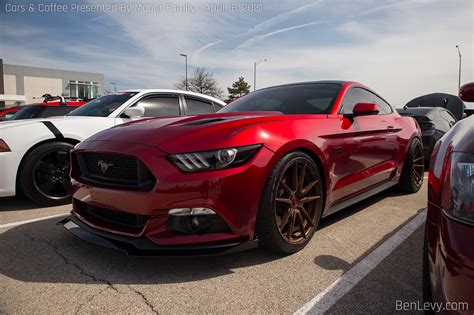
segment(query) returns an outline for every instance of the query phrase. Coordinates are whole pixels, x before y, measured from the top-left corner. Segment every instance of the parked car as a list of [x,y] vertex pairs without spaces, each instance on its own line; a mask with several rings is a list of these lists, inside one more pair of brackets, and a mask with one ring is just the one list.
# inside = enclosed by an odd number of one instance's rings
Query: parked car
[[123,125],[101,132],[80,143],[72,152],[72,178],[73,214],[61,222],[71,232],[87,241],[124,250],[130,253],[175,253],[184,251],[202,253],[233,251],[255,245],[257,241],[264,248],[289,255],[301,249],[311,240],[321,218],[394,186],[408,193],[419,191],[423,181],[423,155],[420,130],[413,118],[401,116],[382,98],[368,88],[356,82],[320,81],[286,85],[262,89],[237,99],[215,114],[194,117],[144,120]]
[[15,113],[10,117],[6,120],[10,121],[13,120],[18,120],[38,118],[46,118],[56,116],[63,116],[83,105],[87,102],[73,101],[75,102],[67,102],[64,104],[58,102],[38,103],[20,106],[20,110]]
[[405,106],[409,108],[416,107],[441,107],[447,109],[459,122],[464,116],[464,104],[462,100],[458,97],[454,95],[443,93],[433,93],[418,97],[408,102]]
[[211,113],[223,107],[224,103],[217,99],[199,94],[188,92],[172,90],[135,90],[122,92],[116,95],[109,95],[98,98],[80,107],[63,117],[44,119],[32,119],[20,121],[8,121],[0,123],[0,180],[0,197],[16,195],[18,187],[28,198],[42,205],[50,205],[59,204],[70,201],[69,156],[69,152],[76,144],[97,132],[127,122],[147,117],[162,117]]
[[[434,148],[429,171],[428,200],[428,209],[426,223],[423,262],[423,286],[425,302],[434,302],[444,306],[452,302],[462,302],[463,309],[456,309],[460,313],[472,313],[474,305],[474,248],[471,243],[474,238],[474,115],[459,122],[441,138]],[[467,101],[474,101],[474,91],[470,95],[466,95],[462,98]],[[444,313],[448,313],[449,309],[445,309]]]
[[17,112],[21,109],[21,106],[14,106],[12,107],[4,108],[0,109],[0,122],[6,120],[10,118]]
[[433,148],[437,141],[452,127],[456,124],[457,120],[451,113],[450,111],[442,107],[405,107],[402,109],[396,109],[402,116],[411,116],[415,118],[420,126],[422,133],[423,150],[425,161],[429,161],[430,159]]

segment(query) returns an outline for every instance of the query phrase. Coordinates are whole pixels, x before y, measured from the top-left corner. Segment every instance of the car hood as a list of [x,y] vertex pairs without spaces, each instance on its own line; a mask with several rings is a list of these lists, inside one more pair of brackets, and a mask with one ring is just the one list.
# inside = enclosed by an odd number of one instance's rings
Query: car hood
[[117,126],[99,133],[91,137],[85,141],[117,141],[147,145],[156,147],[165,152],[172,153],[211,150],[218,148],[252,144],[264,142],[260,134],[254,132],[245,132],[254,127],[258,127],[268,122],[289,119],[286,115],[279,112],[240,112],[238,113],[221,113],[200,116],[148,119],[133,122]]

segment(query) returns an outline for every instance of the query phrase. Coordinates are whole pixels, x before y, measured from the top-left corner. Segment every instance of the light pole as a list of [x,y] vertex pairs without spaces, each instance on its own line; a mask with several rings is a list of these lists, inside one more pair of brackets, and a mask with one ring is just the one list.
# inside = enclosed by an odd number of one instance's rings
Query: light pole
[[258,64],[262,62],[267,62],[267,59],[262,59],[256,62],[254,62],[254,92],[256,89],[256,69]]
[[458,90],[459,92],[461,81],[461,58],[462,58],[459,46],[457,45],[456,44],[457,51],[458,49],[459,61],[459,69],[458,86]]
[[115,95],[117,91],[116,87],[116,83],[112,82],[110,84],[114,86],[114,93]]
[[188,89],[188,76],[187,72],[188,74],[187,67],[187,55],[185,54],[181,54],[179,55],[185,57],[185,88],[187,92]]

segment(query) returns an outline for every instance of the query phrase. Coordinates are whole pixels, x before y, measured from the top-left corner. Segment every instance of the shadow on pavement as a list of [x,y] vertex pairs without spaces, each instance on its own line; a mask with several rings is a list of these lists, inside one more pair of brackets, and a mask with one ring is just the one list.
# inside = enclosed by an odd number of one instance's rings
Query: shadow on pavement
[[[43,207],[29,200],[28,198],[20,196],[17,196],[13,197],[4,197],[0,198],[0,211],[10,211],[27,210],[31,210],[41,208]],[[64,205],[60,205],[58,206],[63,206],[67,204],[62,204]]]
[[77,238],[62,227],[56,225],[57,219],[53,219],[27,224],[10,229],[0,235],[0,247],[2,251],[0,258],[0,273],[10,278],[26,282],[63,283],[88,283],[95,284],[99,283],[130,284],[156,284],[189,282],[218,277],[233,273],[232,269],[267,263],[283,256],[257,249],[229,255],[197,257],[138,257],[126,256],[123,252],[101,247],[88,243]]

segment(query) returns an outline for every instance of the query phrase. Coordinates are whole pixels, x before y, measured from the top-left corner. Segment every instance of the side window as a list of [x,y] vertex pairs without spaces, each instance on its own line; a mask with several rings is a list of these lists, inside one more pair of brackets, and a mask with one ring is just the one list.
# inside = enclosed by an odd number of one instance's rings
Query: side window
[[143,99],[138,102],[137,105],[142,106],[145,110],[144,117],[152,117],[175,116],[180,116],[179,104],[179,100],[177,96],[150,96]]
[[380,108],[379,115],[388,114],[392,113],[393,112],[391,107],[389,104],[379,97],[375,95],[373,95],[374,100],[375,101],[373,102],[380,106],[378,107]]
[[199,115],[213,113],[215,112],[212,103],[201,100],[186,97],[186,104],[187,106],[186,115]]
[[382,99],[376,95],[369,91],[361,88],[356,87],[349,90],[345,96],[342,105],[343,106],[341,112],[343,114],[349,114],[353,112],[354,106],[358,103],[374,103],[379,105],[380,110],[379,115],[388,114],[392,113],[392,107]]
[[344,114],[350,114],[352,113],[354,108],[357,103],[366,102],[370,102],[369,97],[368,99],[367,91],[360,88],[351,88],[346,94],[343,100],[341,113]]
[[218,111],[224,107],[223,105],[213,102],[214,107],[215,111]]

